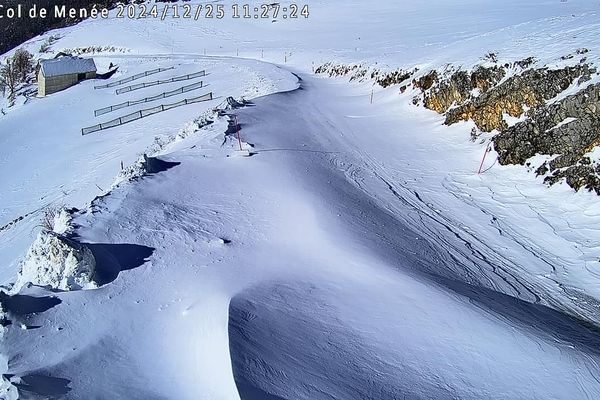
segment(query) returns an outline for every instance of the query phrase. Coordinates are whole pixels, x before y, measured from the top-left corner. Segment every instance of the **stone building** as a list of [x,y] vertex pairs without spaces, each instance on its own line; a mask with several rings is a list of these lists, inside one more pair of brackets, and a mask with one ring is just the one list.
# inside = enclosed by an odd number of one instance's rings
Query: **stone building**
[[94,60],[90,58],[85,58],[75,57],[68,55],[62,55],[57,58],[48,60],[41,60],[38,76],[38,96],[45,96],[68,88],[83,80],[96,78],[97,69]]

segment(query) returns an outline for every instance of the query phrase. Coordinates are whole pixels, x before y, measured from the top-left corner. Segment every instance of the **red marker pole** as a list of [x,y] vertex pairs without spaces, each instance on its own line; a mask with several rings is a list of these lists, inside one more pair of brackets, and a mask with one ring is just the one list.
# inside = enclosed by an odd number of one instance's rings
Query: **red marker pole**
[[489,153],[489,148],[491,143],[488,143],[484,154],[479,167],[478,174],[481,174],[482,168],[486,158],[488,151]]
[[242,144],[239,131],[239,126],[237,120],[237,115],[235,115],[234,118],[235,123],[236,127],[236,135],[238,140],[239,148],[240,151],[243,151],[242,146]]

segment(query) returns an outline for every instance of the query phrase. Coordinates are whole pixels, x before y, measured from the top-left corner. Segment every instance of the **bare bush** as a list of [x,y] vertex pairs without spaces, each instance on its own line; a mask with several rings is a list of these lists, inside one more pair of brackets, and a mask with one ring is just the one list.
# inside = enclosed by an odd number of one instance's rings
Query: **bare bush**
[[55,227],[56,218],[61,213],[61,207],[53,206],[49,206],[44,212],[41,223],[42,229],[48,232],[53,232]]
[[34,71],[33,56],[27,51],[23,49],[17,49],[14,55],[6,60],[6,64],[2,65],[0,63],[0,90],[4,97],[8,92],[8,98],[11,106],[14,103],[16,96],[17,89],[20,83],[27,82],[30,74]]
[[19,77],[16,70],[12,59],[8,59],[6,64],[0,66],[0,88],[4,95],[8,93],[9,100],[14,101],[15,96],[17,87],[19,83]]
[[53,35],[48,38],[48,39],[44,41],[40,47],[40,53],[47,53],[49,52],[52,45],[54,43],[61,37]]
[[33,59],[33,55],[26,50],[21,48],[16,50],[12,58],[12,61],[15,71],[20,82],[25,82],[27,79],[29,74],[34,71]]

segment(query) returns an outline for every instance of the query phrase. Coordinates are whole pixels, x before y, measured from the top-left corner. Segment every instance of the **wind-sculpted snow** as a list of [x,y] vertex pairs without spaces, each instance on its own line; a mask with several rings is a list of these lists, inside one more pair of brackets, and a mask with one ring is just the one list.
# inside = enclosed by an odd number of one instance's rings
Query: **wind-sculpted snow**
[[[78,239],[90,245],[98,263],[126,266],[97,290],[55,294],[63,302],[27,318],[27,325],[38,329],[8,329],[5,340],[9,372],[23,393],[39,393],[44,387],[21,385],[33,374],[68,381],[65,399],[87,397],[181,399],[448,399],[593,399],[600,394],[597,373],[599,332],[561,311],[520,299],[535,295],[550,299],[556,295],[532,277],[509,269],[496,271],[497,255],[474,240],[468,243],[473,253],[462,253],[467,235],[446,219],[448,233],[440,228],[436,241],[428,237],[428,229],[442,225],[400,187],[388,195],[381,192],[383,172],[363,154],[348,150],[361,124],[348,125],[335,100],[340,92],[302,75],[302,89],[254,100],[254,106],[231,110],[245,148],[253,143],[253,157],[236,157],[238,141],[230,129],[232,115],[223,115],[161,153],[160,160],[175,166],[119,185],[74,218]],[[479,266],[481,277],[468,275],[470,263]],[[351,100],[343,106],[357,112]]]
[[[353,291],[363,286],[346,286],[341,279],[331,286],[322,282],[275,282],[254,287],[233,298],[229,310],[229,337],[234,376],[242,400],[279,399],[436,399],[464,399],[585,398],[585,392],[579,389],[578,378],[594,382],[594,372],[584,379],[585,373],[556,369],[561,353],[552,350],[556,340],[590,340],[584,348],[568,352],[593,369],[598,361],[598,332],[590,332],[556,313],[552,320],[550,311],[527,310],[531,305],[505,303],[506,309],[496,308],[500,315],[507,311],[523,312],[529,320],[507,322],[485,313],[478,315],[476,305],[488,308],[499,295],[490,291],[482,296],[490,298],[485,305],[477,301],[470,305],[459,298],[444,303],[444,310],[432,311],[433,304],[402,304],[411,291],[402,283],[402,290],[391,303],[386,293],[388,286],[376,294],[371,290]],[[422,285],[421,292],[435,299],[436,289]],[[542,325],[557,323],[555,334],[545,331]],[[455,305],[462,309],[461,313],[443,316],[444,311],[454,310]],[[439,313],[439,318],[429,321],[430,312]],[[475,297],[479,289],[473,287],[469,289]],[[529,387],[527,382],[535,382],[536,388]],[[533,329],[528,333],[528,324],[534,324]],[[472,367],[483,361],[479,369]],[[422,330],[424,324],[434,324]],[[546,369],[541,375],[537,369]]]
[[[109,399],[256,400],[329,399],[594,400],[600,397],[600,312],[598,276],[600,210],[597,201],[557,186],[543,193],[521,167],[495,166],[478,176],[477,169],[490,136],[482,133],[473,144],[464,133],[475,126],[468,121],[445,127],[443,117],[411,104],[416,92],[396,85],[457,60],[466,66],[479,64],[481,55],[496,51],[512,63],[534,54],[543,65],[573,51],[573,36],[587,39],[591,64],[598,61],[596,5],[579,2],[466,1],[461,3],[380,1],[376,8],[356,1],[315,1],[310,19],[287,23],[255,20],[91,20],[62,31],[51,49],[112,45],[132,51],[95,56],[100,70],[119,64],[114,80],[157,68],[175,68],[161,73],[160,80],[206,69],[206,81],[217,98],[203,105],[187,106],[82,138],[80,128],[97,123],[93,111],[116,103],[113,90],[97,90],[87,81],[64,92],[19,104],[0,117],[0,167],[4,172],[0,194],[0,257],[13,268],[24,254],[48,205],[60,203],[81,209],[59,225],[60,234],[85,246],[94,257],[93,290],[64,291],[24,283],[18,293],[2,293],[1,394],[21,398]],[[377,63],[375,78],[386,88],[356,78],[352,84],[307,73],[328,61],[356,64],[359,76]],[[2,281],[9,281],[17,271],[0,271]],[[40,45],[35,39],[24,46],[34,50]]]
[[[3,174],[0,195],[0,226],[11,228],[0,230],[0,256],[4,261],[0,274],[0,283],[12,282],[19,269],[19,263],[36,237],[45,208],[61,204],[82,208],[95,197],[107,192],[119,174],[126,180],[129,168],[144,153],[151,156],[164,146],[185,136],[184,128],[195,120],[202,124],[202,116],[211,114],[213,109],[231,95],[238,99],[264,94],[277,87],[293,87],[296,78],[275,67],[251,60],[232,63],[224,59],[210,59],[191,55],[174,57],[164,56],[143,56],[139,58],[116,54],[117,59],[96,59],[100,69],[107,68],[110,62],[118,63],[120,68],[114,79],[148,70],[148,63],[169,69],[157,74],[163,79],[205,69],[209,72],[205,79],[208,84],[214,84],[215,100],[179,107],[151,117],[147,123],[142,120],[84,137],[80,136],[81,128],[97,124],[101,118],[94,117],[93,110],[124,100],[131,100],[179,88],[179,83],[167,84],[158,93],[154,88],[141,89],[142,95],[124,94],[124,99],[117,100],[113,89],[92,89],[97,82],[86,81],[66,91],[41,99],[35,99],[21,107],[8,110],[7,115],[0,118],[1,145],[0,149],[0,169],[12,172]],[[132,112],[148,107],[141,104],[130,108]],[[173,102],[181,101],[185,95],[172,96]],[[257,64],[253,68],[243,64]],[[153,76],[145,79],[154,80]]]

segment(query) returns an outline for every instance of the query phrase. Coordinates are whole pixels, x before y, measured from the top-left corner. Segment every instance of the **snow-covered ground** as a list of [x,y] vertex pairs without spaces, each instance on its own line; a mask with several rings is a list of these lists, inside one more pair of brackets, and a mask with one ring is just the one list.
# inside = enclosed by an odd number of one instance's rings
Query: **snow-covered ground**
[[[35,230],[47,206],[82,207],[94,197],[107,192],[121,169],[121,162],[125,166],[133,163],[142,152],[156,150],[177,136],[187,123],[221,103],[229,96],[250,98],[267,94],[279,88],[293,87],[294,81],[277,67],[250,60],[232,61],[222,57],[205,58],[192,56],[135,56],[118,55],[107,58],[97,57],[99,70],[106,71],[111,61],[120,67],[119,72],[113,79],[118,79],[156,68],[176,68],[146,77],[145,82],[154,82],[206,70],[208,75],[197,79],[160,85],[116,95],[115,88],[93,89],[103,81],[87,81],[68,90],[42,99],[31,99],[29,103],[7,112],[0,122],[1,126],[0,145],[3,149],[0,164],[3,174],[0,195],[0,226],[4,226],[22,216],[26,217],[12,228],[1,232],[0,254],[8,265],[0,270],[0,281],[5,283],[14,277],[17,261],[36,235]],[[214,100],[178,108],[110,129],[83,136],[80,129],[158,105],[175,103],[186,98],[196,97],[211,92]],[[172,97],[121,109],[96,117],[94,110],[167,92],[198,81],[205,83],[202,88]]]
[[[95,109],[176,89],[190,82],[157,86],[116,96],[113,89],[95,89],[93,80],[51,96],[21,104],[0,117],[0,224],[0,282],[11,283],[39,230],[46,206],[76,207],[70,239],[94,253],[97,289],[61,291],[27,285],[2,300],[12,324],[4,328],[1,350],[7,399],[15,398],[15,387],[24,398],[223,399],[594,399],[600,397],[598,313],[600,254],[598,197],[559,186],[548,189],[523,167],[499,167],[489,153],[486,173],[476,174],[487,142],[469,142],[470,122],[444,127],[443,117],[410,104],[415,93],[376,88],[370,104],[371,84],[312,76],[312,68],[330,60],[391,69],[419,67],[423,71],[449,63],[470,67],[492,50],[504,61],[536,56],[539,65],[560,63],[560,57],[584,46],[592,63],[600,52],[596,3],[580,1],[463,1],[405,2],[312,1],[308,20],[124,20],[88,21],[62,30],[53,50],[93,46],[115,46],[126,51],[94,55],[101,71],[111,63],[121,66],[116,79],[159,67],[176,67],[142,80],[151,81],[206,70],[205,85],[196,95],[213,92],[213,101],[181,107],[112,129],[81,136],[80,129],[148,106],[139,105],[94,118]],[[137,179],[123,180],[121,161],[127,170],[145,152],[153,167]],[[219,115],[210,109],[224,107],[226,97],[254,99],[254,105]],[[243,153],[235,136],[234,115],[241,130]],[[193,95],[183,94],[155,104],[174,102]],[[25,45],[37,50],[43,36]]]

